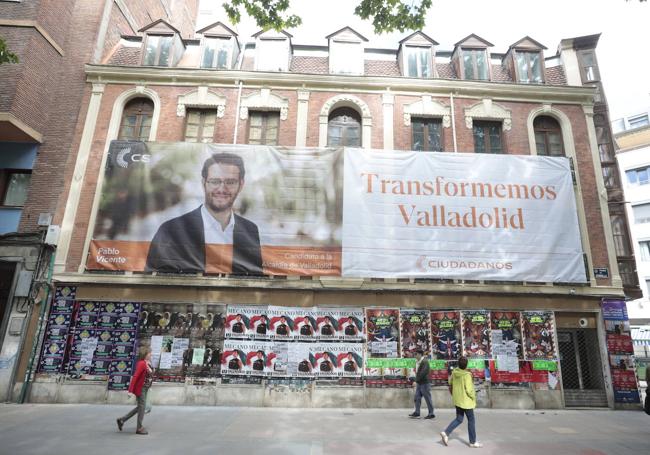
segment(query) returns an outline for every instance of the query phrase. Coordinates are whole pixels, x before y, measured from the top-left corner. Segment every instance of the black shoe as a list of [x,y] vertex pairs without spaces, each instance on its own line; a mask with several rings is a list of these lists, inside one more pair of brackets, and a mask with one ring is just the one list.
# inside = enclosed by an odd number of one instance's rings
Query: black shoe
[[122,419],[119,418],[115,421],[117,422],[118,430],[121,431],[122,431],[124,422]]
[[412,418],[419,418],[420,416],[421,415],[417,413],[416,413],[409,414],[409,417]]
[[423,418],[426,419],[435,419],[435,415],[433,414],[429,414],[431,415],[427,415],[426,417]]

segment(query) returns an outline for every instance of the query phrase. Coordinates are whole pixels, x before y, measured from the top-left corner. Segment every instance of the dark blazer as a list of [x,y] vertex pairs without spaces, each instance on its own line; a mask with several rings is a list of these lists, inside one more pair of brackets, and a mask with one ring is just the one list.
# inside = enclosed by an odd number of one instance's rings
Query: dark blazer
[[[205,263],[206,259],[204,227],[201,212],[201,207],[192,211],[167,221],[161,225],[151,242],[145,267],[146,272],[198,273],[205,272]],[[234,213],[234,217],[232,274],[241,275],[262,275],[262,260],[258,228],[256,224]]]
[[429,361],[425,359],[423,362],[419,362],[417,369],[415,380],[416,384],[426,384],[430,383],[429,375],[430,371]]

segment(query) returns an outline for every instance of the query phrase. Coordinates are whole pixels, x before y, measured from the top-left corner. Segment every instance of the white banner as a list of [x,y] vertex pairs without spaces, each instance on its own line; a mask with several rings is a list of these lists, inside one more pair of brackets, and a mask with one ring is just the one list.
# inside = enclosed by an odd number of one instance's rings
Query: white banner
[[429,277],[466,279],[551,282],[586,282],[585,272],[570,165],[567,158],[512,155],[404,152],[352,149],[346,149],[344,163],[343,255],[342,266],[344,276],[369,277]]

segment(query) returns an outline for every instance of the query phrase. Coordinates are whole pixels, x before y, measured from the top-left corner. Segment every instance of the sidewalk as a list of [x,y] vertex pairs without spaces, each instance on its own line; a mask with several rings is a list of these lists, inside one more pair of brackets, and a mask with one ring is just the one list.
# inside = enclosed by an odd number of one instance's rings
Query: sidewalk
[[650,417],[641,412],[625,411],[523,411],[478,409],[477,414],[477,434],[484,447],[480,449],[468,449],[466,422],[453,434],[448,447],[441,445],[438,433],[455,417],[450,409],[439,410],[434,421],[407,419],[410,410],[346,409],[293,409],[157,406],[144,420],[150,434],[146,436],[135,435],[135,417],[126,424],[123,433],[117,431],[115,419],[128,411],[127,406],[91,405],[6,405],[0,405],[0,454],[94,455],[107,454],[131,455],[156,454],[205,454],[248,455],[252,454],[311,455],[331,454],[406,455],[455,454],[462,453],[548,455],[563,454],[650,454]]

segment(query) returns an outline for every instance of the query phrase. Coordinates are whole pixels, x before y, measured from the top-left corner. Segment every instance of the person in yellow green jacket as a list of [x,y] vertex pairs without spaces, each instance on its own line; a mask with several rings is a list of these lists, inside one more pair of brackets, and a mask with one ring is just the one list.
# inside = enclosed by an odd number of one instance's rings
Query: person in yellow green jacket
[[476,406],[476,396],[471,373],[467,371],[468,359],[465,357],[460,357],[458,364],[458,368],[453,369],[449,379],[449,385],[456,411],[456,417],[448,426],[445,431],[441,432],[442,441],[447,447],[449,436],[455,428],[462,424],[464,416],[467,416],[469,439],[469,446],[473,448],[479,448],[483,445],[476,441],[475,421],[474,410]]

